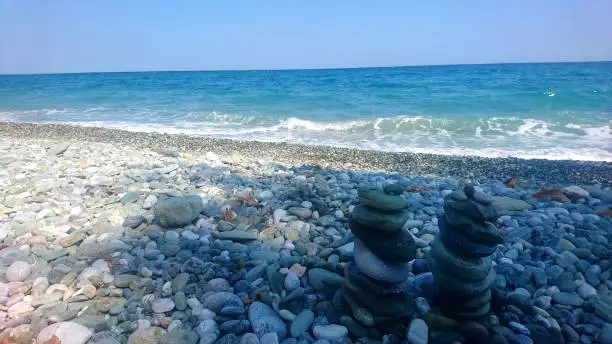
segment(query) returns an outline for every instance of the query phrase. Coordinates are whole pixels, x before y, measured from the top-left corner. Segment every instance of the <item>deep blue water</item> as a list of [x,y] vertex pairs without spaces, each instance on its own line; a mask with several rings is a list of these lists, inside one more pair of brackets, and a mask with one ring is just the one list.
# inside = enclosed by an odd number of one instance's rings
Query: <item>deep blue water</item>
[[131,130],[194,134],[223,138],[268,141],[282,141],[384,150],[558,159],[603,160],[612,161],[612,62],[591,63],[476,65],[318,70],[213,72],[162,72],[0,76],[0,120],[47,123],[67,123],[121,128]]

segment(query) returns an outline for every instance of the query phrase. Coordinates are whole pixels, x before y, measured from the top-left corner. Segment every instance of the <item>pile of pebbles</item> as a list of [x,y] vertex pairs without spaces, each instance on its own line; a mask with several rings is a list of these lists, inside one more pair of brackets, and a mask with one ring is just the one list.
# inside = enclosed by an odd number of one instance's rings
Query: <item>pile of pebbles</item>
[[[0,338],[14,343],[49,342],[55,334],[62,344],[171,343],[286,343],[418,343],[612,343],[611,220],[606,215],[612,203],[612,190],[602,185],[525,184],[522,188],[507,188],[503,182],[509,174],[490,179],[466,180],[460,176],[427,178],[396,173],[336,170],[251,159],[245,156],[153,150],[103,143],[16,138],[0,140]],[[490,258],[495,277],[491,287],[490,313],[478,322],[449,318],[432,292],[437,281],[426,260],[439,242],[439,221],[443,219],[445,199],[468,181],[476,185],[475,192],[493,195],[486,201],[498,211],[495,221],[506,241],[495,245]],[[403,242],[416,245],[406,280],[396,285],[414,301],[414,310],[405,313],[405,332],[399,333],[370,323],[347,306],[341,291],[366,253],[384,263],[404,264],[379,250],[348,224],[360,216],[358,209],[376,210],[379,203],[365,204],[372,194],[374,198],[391,197],[407,206],[392,217],[402,219]],[[532,198],[541,186],[565,190],[571,202]],[[360,187],[374,185],[377,189],[359,194]]]

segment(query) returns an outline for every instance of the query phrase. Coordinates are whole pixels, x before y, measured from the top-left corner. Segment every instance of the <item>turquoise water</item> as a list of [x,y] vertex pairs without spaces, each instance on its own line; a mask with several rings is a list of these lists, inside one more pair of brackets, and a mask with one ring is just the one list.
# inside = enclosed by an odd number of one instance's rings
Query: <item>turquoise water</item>
[[479,65],[283,71],[105,73],[49,75],[0,76],[0,120],[45,123],[65,123],[111,127],[130,130],[203,135],[221,138],[269,141],[280,141],[395,151],[426,152],[444,154],[612,161],[612,62],[596,63]]

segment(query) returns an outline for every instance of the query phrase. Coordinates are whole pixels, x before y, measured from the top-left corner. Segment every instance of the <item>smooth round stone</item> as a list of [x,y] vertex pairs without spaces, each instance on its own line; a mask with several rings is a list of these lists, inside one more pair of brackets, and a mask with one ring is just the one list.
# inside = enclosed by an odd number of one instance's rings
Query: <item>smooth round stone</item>
[[300,286],[300,282],[299,278],[294,271],[289,271],[286,276],[284,282],[284,286],[286,291],[291,291],[298,288]]
[[172,311],[175,307],[175,302],[168,298],[162,298],[154,301],[151,305],[152,309],[154,313],[164,313]]
[[340,319],[340,323],[348,329],[349,333],[353,336],[357,338],[366,337],[368,334],[368,329],[362,325],[360,324],[351,317],[349,316],[342,316]]
[[232,293],[228,292],[216,292],[211,294],[202,300],[202,305],[203,307],[212,311],[218,313],[224,308],[229,306],[240,307],[244,307],[241,299],[236,295]]
[[376,229],[382,235],[389,235],[397,233],[403,226],[409,218],[409,212],[402,212],[395,214],[386,214],[372,210],[362,205],[357,205],[351,215],[350,219],[362,226]]
[[249,307],[248,314],[248,318],[250,321],[256,335],[261,338],[266,333],[271,332],[275,332],[280,340],[284,339],[287,334],[287,329],[286,325],[280,317],[268,306],[262,302],[256,301]]
[[472,258],[483,257],[489,256],[495,252],[497,246],[492,246],[475,243],[461,233],[453,230],[453,229],[446,226],[446,222],[442,219],[439,223],[440,232],[439,236],[442,242],[448,250],[460,256]]
[[346,280],[341,289],[342,295],[347,295],[356,300],[358,304],[372,312],[375,316],[392,317],[402,317],[414,313],[416,307],[412,298],[408,293],[400,293],[384,295],[378,295],[362,288],[358,285],[353,283],[349,280]]
[[372,228],[362,226],[354,221],[350,221],[349,226],[353,234],[368,246],[371,251],[379,257],[384,260],[392,262],[407,262],[413,260],[416,256],[416,245],[414,240],[408,231],[401,229],[395,234],[391,236],[380,236],[379,231]]
[[192,222],[199,214],[203,209],[202,199],[198,196],[185,196],[181,197],[170,197],[159,200],[155,205],[154,211],[155,219],[165,228],[174,228],[186,226]]
[[603,344],[612,344],[612,324],[605,324],[597,336],[598,343]]
[[394,195],[388,195],[377,189],[366,187],[361,187],[358,191],[358,195],[362,203],[368,207],[383,212],[395,213],[407,208],[409,204],[409,201],[400,196]]
[[553,294],[552,297],[552,301],[559,304],[564,305],[579,307],[584,303],[584,300],[579,296],[574,294],[563,292],[558,292],[560,293]]
[[25,280],[30,274],[32,270],[30,264],[24,261],[15,261],[10,265],[6,271],[6,277],[9,282],[21,282]]
[[103,332],[98,332],[93,335],[87,343],[90,344],[121,344],[123,341],[121,335],[117,333],[110,331],[101,331]]
[[431,250],[431,257],[435,260],[435,264],[440,272],[468,281],[478,281],[482,280],[488,276],[492,267],[492,259],[488,257],[472,258],[462,258],[449,251],[441,242],[440,238],[436,238],[432,243]]
[[491,269],[485,279],[477,282],[468,282],[440,272],[435,273],[436,282],[441,291],[447,291],[461,295],[465,295],[470,296],[482,294],[489,290],[495,279],[495,270]]
[[459,332],[466,337],[468,343],[489,343],[490,339],[489,332],[486,327],[479,323],[471,321],[469,321],[462,324],[459,329]]
[[386,194],[393,195],[402,195],[405,190],[403,186],[402,188],[402,185],[396,183],[394,184],[386,185],[383,189]]
[[379,324],[397,320],[400,317],[385,317],[377,316],[373,315],[370,311],[359,304],[357,300],[348,294],[342,293],[343,298],[349,306],[352,312],[354,317],[361,323],[366,326],[370,327]]
[[331,324],[333,325],[320,325],[314,326],[313,331],[315,338],[320,339],[325,339],[331,341],[346,337],[348,334],[348,329],[344,326]]
[[457,201],[464,201],[468,200],[468,198],[465,193],[461,190],[455,190],[450,193],[450,197],[453,199]]
[[477,221],[460,213],[453,209],[447,209],[444,214],[443,220],[445,220],[447,225],[460,232],[470,239],[481,244],[492,245],[502,244],[504,241],[504,237],[502,233],[492,222],[484,221]]
[[410,344],[427,344],[428,340],[428,327],[424,320],[420,319],[414,319],[410,324],[408,329],[406,333],[406,338]]
[[484,205],[471,200],[462,201],[452,200],[453,199],[444,201],[444,208],[445,212],[451,209],[456,211],[461,214],[465,215],[477,220],[495,221],[498,216],[497,210],[494,206],[490,205]]
[[406,289],[405,283],[400,284],[394,283],[385,283],[375,280],[364,274],[354,262],[351,262],[345,265],[345,279],[351,280],[351,283],[358,285],[362,289],[367,290],[372,293],[379,295],[384,295],[400,293],[404,292]]
[[239,344],[260,344],[259,338],[258,338],[256,334],[252,333],[247,333],[242,336]]
[[274,332],[268,332],[270,333],[265,333],[261,338],[260,343],[263,344],[279,344],[279,342],[278,335]]
[[298,337],[305,333],[310,327],[314,321],[315,315],[310,309],[305,309],[297,315],[291,324],[290,329],[290,333],[292,337]]
[[354,257],[356,263],[363,273],[372,278],[379,281],[389,283],[400,283],[407,279],[409,272],[409,263],[393,263],[385,262],[379,258],[371,251],[367,247],[360,239],[355,238]]
[[73,344],[85,344],[90,339],[93,334],[93,331],[84,326],[74,322],[58,322],[44,328],[36,337],[37,343],[50,343],[54,336],[60,343]]

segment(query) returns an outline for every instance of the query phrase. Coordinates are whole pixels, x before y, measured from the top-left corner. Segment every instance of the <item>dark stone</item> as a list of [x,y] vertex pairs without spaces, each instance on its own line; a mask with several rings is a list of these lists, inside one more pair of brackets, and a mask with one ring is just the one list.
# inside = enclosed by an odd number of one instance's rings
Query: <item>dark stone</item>
[[455,229],[459,231],[472,240],[476,242],[488,245],[495,245],[503,243],[504,239],[502,232],[491,222],[485,221],[477,221],[460,213],[453,209],[445,210],[444,217],[445,221]]
[[458,333],[454,332],[437,332],[437,333],[431,333],[430,340],[426,343],[431,344],[446,344],[461,343],[465,343],[466,338]]
[[402,195],[405,190],[403,186],[399,184],[395,183],[396,184],[391,184],[384,187],[383,189],[386,194],[393,195]]
[[396,284],[384,283],[373,279],[363,273],[359,268],[355,262],[351,262],[347,264],[346,263],[344,273],[346,279],[357,285],[362,289],[378,295],[386,295],[391,294],[400,293],[405,291],[407,286],[400,284]]
[[508,296],[506,300],[507,304],[512,305],[516,307],[521,310],[525,314],[530,315],[534,314],[533,305],[533,301],[527,296],[521,293],[511,292]]
[[223,336],[216,341],[215,342],[214,344],[238,344],[240,340],[239,339],[235,334],[231,333],[230,333]]
[[388,195],[376,188],[368,187],[362,187],[358,189],[358,196],[362,203],[367,206],[378,211],[392,213],[396,213],[408,207],[409,202],[400,196],[394,195]]
[[493,221],[499,216],[495,207],[491,205],[484,205],[476,202],[472,200],[461,201],[449,199],[444,202],[444,207],[445,213],[451,209],[470,217],[476,220]]
[[472,241],[464,235],[450,228],[443,218],[439,220],[438,225],[440,230],[439,237],[448,250],[462,257],[475,258],[489,256],[495,252],[496,246],[492,246],[476,243]]
[[433,264],[437,267],[440,272],[456,277],[456,278],[468,281],[480,281],[487,277],[490,273],[492,266],[492,260],[488,257],[480,257],[468,259],[459,257],[444,246],[439,237],[432,242],[431,251],[431,256],[434,260]]
[[489,333],[487,329],[482,325],[476,322],[470,321],[460,324],[459,331],[466,339],[470,343],[488,343],[490,339]]
[[409,218],[409,212],[402,212],[395,214],[388,214],[374,211],[362,205],[357,205],[350,217],[351,220],[365,227],[373,228],[381,235],[389,235],[397,233],[403,226]]
[[552,327],[550,332],[544,327],[540,325],[534,324],[527,324],[526,327],[530,332],[530,336],[535,344],[563,344],[564,342],[560,332],[556,331]]
[[500,335],[496,334],[492,336],[491,335],[491,339],[490,343],[493,344],[508,344],[508,342],[505,337],[504,337]]
[[384,295],[377,295],[364,290],[357,285],[351,282],[350,279],[346,279],[341,290],[343,294],[349,295],[352,299],[357,300],[360,305],[369,310],[375,315],[386,317],[402,317],[413,314],[416,308],[412,297],[406,293],[400,293]]
[[512,344],[533,344],[533,340],[529,337],[525,335],[521,334],[515,334],[507,338],[509,343]]
[[426,259],[422,259],[418,258],[420,259],[415,259],[412,263],[411,267],[413,274],[417,275],[422,273],[429,272],[430,270]]
[[486,278],[478,282],[467,282],[446,274],[437,272],[436,276],[436,283],[440,292],[448,292],[460,295],[471,296],[481,295],[482,294],[489,290],[495,278],[495,272],[492,268]]
[[378,230],[360,225],[356,222],[351,220],[349,223],[350,229],[355,236],[363,241],[370,250],[381,259],[392,262],[407,262],[413,260],[416,255],[416,245],[410,233],[405,230],[399,230],[396,234],[389,236],[381,236]]
[[562,334],[567,344],[576,344],[580,343],[580,336],[572,327],[567,324],[562,324],[564,325],[561,325]]

